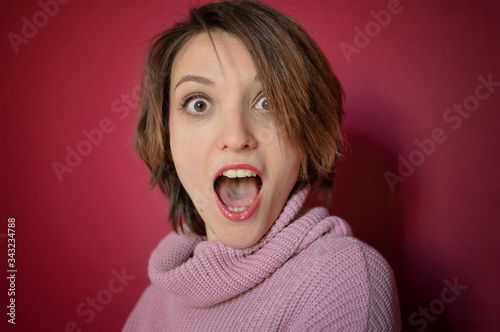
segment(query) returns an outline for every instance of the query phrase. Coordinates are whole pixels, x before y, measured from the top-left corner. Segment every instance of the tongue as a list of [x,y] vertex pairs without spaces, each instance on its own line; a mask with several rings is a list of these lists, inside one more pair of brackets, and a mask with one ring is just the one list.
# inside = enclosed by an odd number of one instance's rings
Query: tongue
[[225,205],[235,208],[248,207],[252,205],[256,198],[259,190],[257,180],[255,177],[238,178],[229,178],[222,175],[216,189],[217,193],[219,197]]

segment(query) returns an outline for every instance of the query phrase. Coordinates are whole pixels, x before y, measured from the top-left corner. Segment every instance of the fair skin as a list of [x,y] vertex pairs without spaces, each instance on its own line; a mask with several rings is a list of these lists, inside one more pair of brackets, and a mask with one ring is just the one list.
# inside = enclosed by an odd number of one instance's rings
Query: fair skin
[[239,39],[229,34],[221,32],[212,32],[213,45],[207,33],[201,33],[191,38],[176,55],[171,72],[169,126],[171,152],[178,176],[204,222],[208,240],[218,240],[233,248],[247,248],[257,243],[277,219],[298,177],[300,166],[299,155],[289,142],[281,138],[269,113],[267,101],[251,57]]

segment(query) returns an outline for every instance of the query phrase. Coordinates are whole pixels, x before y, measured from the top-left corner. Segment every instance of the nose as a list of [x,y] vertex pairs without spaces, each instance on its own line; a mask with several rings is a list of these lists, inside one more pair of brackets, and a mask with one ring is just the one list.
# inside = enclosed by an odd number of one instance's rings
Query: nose
[[220,114],[218,130],[219,132],[218,146],[220,150],[238,151],[251,150],[257,148],[257,140],[254,134],[254,127],[251,122],[249,111],[241,110],[233,110]]

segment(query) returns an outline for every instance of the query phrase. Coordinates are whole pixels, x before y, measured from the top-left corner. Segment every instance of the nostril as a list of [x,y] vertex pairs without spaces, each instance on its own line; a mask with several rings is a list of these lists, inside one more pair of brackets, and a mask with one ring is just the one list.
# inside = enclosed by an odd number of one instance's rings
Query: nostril
[[252,149],[256,147],[256,140],[250,135],[247,135],[243,136],[235,136],[226,138],[221,145],[222,148],[236,151]]
[[255,147],[257,142],[253,130],[254,126],[251,122],[252,120],[239,112],[235,112],[233,113],[227,113],[222,115],[218,118],[220,126],[218,129],[220,134],[219,137],[219,143],[218,145],[220,149],[224,149],[236,151],[251,149]]

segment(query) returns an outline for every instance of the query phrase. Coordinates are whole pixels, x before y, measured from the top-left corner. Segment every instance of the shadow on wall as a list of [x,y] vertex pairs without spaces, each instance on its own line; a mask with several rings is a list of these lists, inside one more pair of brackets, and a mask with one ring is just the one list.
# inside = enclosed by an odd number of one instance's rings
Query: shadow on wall
[[404,202],[411,199],[417,192],[408,187],[401,187],[393,193],[383,175],[385,171],[396,169],[397,159],[376,144],[364,139],[356,137],[348,137],[349,146],[338,166],[333,195],[333,214],[345,219],[351,226],[355,236],[378,250],[390,263],[395,273],[400,301],[403,331],[446,331],[451,329],[446,312],[427,321],[425,317],[418,312],[421,307],[425,308],[429,301],[427,294],[436,294],[435,290],[427,289],[418,289],[413,281],[417,277],[413,274],[416,270],[420,276],[428,280],[437,280],[443,275],[438,273],[438,269],[429,268],[429,260],[422,256],[422,262],[411,262],[406,252],[408,245],[404,242],[409,240],[412,236],[405,236],[405,217]]

